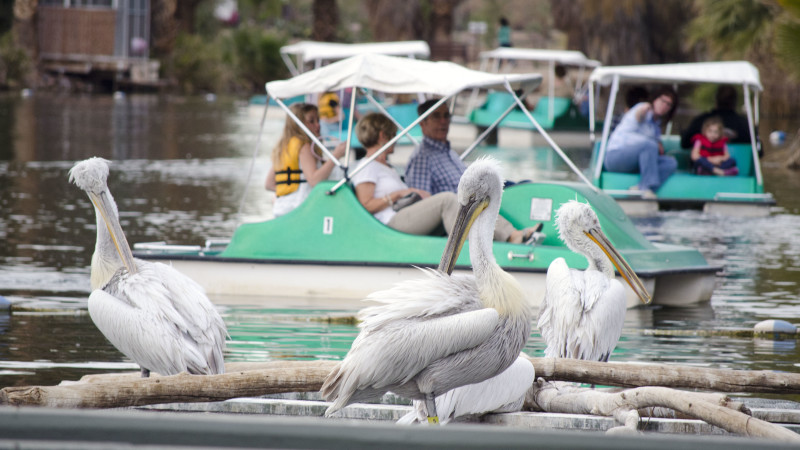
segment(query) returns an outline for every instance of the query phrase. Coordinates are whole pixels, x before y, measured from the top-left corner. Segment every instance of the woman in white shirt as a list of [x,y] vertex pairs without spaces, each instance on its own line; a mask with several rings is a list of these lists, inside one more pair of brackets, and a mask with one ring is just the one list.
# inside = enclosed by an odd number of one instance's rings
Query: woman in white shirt
[[[432,196],[427,191],[407,187],[396,170],[387,161],[387,157],[395,150],[393,145],[353,176],[352,181],[359,202],[381,222],[392,228],[405,233],[423,235],[449,233],[458,212],[458,202],[455,192],[442,192]],[[356,129],[358,139],[367,151],[365,159],[373,155],[397,134],[397,127],[388,117],[379,113],[370,113],[359,120]],[[393,208],[395,202],[412,193],[420,194],[420,200],[397,211]]]

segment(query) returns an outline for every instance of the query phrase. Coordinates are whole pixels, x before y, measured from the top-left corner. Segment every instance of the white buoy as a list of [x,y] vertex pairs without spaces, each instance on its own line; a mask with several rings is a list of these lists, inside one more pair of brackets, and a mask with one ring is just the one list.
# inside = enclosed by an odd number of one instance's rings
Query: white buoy
[[784,144],[785,142],[785,136],[786,138],[785,132],[778,130],[777,130],[770,133],[769,138],[770,143],[774,146],[780,146]]
[[797,327],[789,322],[782,320],[776,320],[773,319],[769,320],[765,320],[758,323],[754,326],[754,333],[774,333],[797,334]]

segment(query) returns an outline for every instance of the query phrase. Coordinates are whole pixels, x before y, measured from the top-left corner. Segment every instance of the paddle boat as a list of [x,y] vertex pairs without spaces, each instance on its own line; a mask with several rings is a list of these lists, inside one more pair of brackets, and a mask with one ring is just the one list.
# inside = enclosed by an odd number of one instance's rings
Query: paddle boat
[[[327,64],[354,56],[366,54],[376,54],[407,57],[413,59],[427,59],[430,55],[429,45],[424,41],[404,41],[357,43],[343,43],[308,41],[300,41],[280,48],[280,56],[293,77],[310,69],[317,69]],[[372,111],[381,110],[396,119],[403,128],[417,118],[416,103],[397,103],[391,100],[362,95],[353,106],[362,114]],[[266,95],[253,95],[250,100],[250,105],[265,111],[264,105],[269,102],[271,106],[277,106],[273,98]],[[422,135],[421,130],[417,125],[400,144],[418,144]],[[309,92],[284,100],[285,105],[302,101],[314,102],[312,94],[322,94]],[[341,127],[338,133],[328,137],[334,140],[344,141],[348,133],[347,128]],[[350,105],[342,105],[341,124],[349,123]],[[344,88],[338,91],[339,98],[344,98]],[[354,146],[359,146],[358,142],[354,140]],[[376,103],[380,104],[383,108],[377,108]],[[278,118],[277,114],[270,118]]]
[[[586,92],[583,82],[586,70],[590,70],[602,65],[599,61],[589,59],[581,51],[554,50],[504,47],[500,47],[490,51],[481,52],[480,57],[481,62],[480,70],[500,73],[502,67],[508,68],[521,62],[547,63],[548,67],[548,77],[547,90],[539,99],[533,111],[532,115],[545,130],[561,130],[584,131],[588,125],[588,118],[579,110],[579,105]],[[489,127],[500,113],[509,107],[513,108],[498,126],[518,129],[535,130],[534,126],[506,91],[489,91],[485,100],[479,107],[475,107],[477,100],[477,90],[473,89],[468,106],[468,120],[480,128]],[[556,95],[555,89],[556,69],[558,65],[570,68],[577,68],[572,96]]]
[[[141,243],[133,246],[139,258],[167,262],[199,282],[212,297],[230,295],[277,296],[334,299],[356,299],[400,281],[423,276],[416,267],[437,267],[444,248],[447,237],[404,234],[385,226],[360,205],[347,180],[359,170],[343,167],[346,178],[318,183],[305,201],[290,213],[267,221],[241,224],[228,241],[210,240],[203,245],[174,245],[163,243]],[[563,257],[571,267],[583,269],[588,265],[584,258],[568,250],[558,237],[554,221],[554,211],[563,203],[572,199],[590,203],[598,215],[604,231],[643,281],[658,305],[684,305],[710,299],[718,267],[710,266],[695,248],[648,242],[613,199],[594,186],[584,177],[582,182],[522,183],[506,188],[500,212],[517,228],[542,225],[536,241],[527,245],[495,242],[493,247],[496,260],[507,271],[517,277],[529,294],[532,305],[537,306],[543,297],[544,281],[549,264],[557,257]],[[472,88],[504,88],[521,103],[515,91],[529,92],[542,82],[539,74],[500,75],[471,70],[450,62],[433,62],[371,54],[355,56],[297,76],[291,79],[266,83],[267,92],[285,112],[303,128],[302,122],[290,112],[283,100],[308,92],[321,92],[351,87],[391,93],[422,92],[441,98],[435,105],[406,127],[370,159],[374,159],[441,105],[454,99],[458,92]],[[456,272],[469,272],[469,250],[464,249],[457,262]],[[550,140],[553,149],[582,177],[580,172],[558,146]],[[314,143],[330,156],[329,150],[306,129]],[[629,305],[640,303],[629,287]],[[461,155],[468,155],[477,146],[476,142]],[[344,160],[349,161],[349,147]]]
[[[745,216],[763,216],[768,214],[775,201],[772,195],[764,192],[764,182],[759,160],[756,133],[758,122],[758,93],[763,90],[757,68],[746,61],[733,61],[630,66],[606,66],[595,69],[589,77],[590,95],[590,135],[594,151],[590,168],[593,183],[618,201],[627,214],[648,215],[663,209],[702,209],[707,212]],[[625,84],[677,84],[726,84],[741,86],[751,139],[749,143],[728,143],[728,149],[737,162],[739,174],[734,176],[711,176],[693,174],[690,157],[691,149],[680,148],[680,136],[671,134],[671,124],[667,124],[667,131],[661,138],[666,154],[674,156],[678,162],[678,170],[657,190],[655,199],[644,199],[641,192],[628,190],[639,181],[639,174],[617,173],[606,171],[602,163],[611,131],[610,126],[616,100],[621,86]],[[600,86],[611,86],[600,140],[596,139],[593,123],[597,100],[596,95]]]

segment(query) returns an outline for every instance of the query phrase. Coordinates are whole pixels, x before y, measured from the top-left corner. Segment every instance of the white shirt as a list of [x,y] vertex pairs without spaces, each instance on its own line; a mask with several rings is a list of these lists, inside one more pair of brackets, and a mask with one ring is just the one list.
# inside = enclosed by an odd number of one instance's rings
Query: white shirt
[[[351,178],[354,187],[366,182],[374,183],[375,187],[374,194],[374,198],[382,198],[391,193],[400,190],[407,189],[408,186],[403,182],[400,176],[395,169],[381,163],[373,161]],[[387,224],[396,213],[391,207],[387,206],[373,215],[382,223]]]

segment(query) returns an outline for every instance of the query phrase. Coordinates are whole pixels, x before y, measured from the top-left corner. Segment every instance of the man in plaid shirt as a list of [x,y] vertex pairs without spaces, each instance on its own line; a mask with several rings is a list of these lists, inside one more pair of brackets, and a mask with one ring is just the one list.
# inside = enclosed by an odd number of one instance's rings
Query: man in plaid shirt
[[[457,154],[450,148],[450,144],[447,138],[450,122],[450,113],[446,104],[442,104],[419,124],[423,133],[423,140],[410,159],[406,169],[404,180],[409,187],[420,189],[428,192],[432,195],[445,191],[457,192],[459,181],[466,167]],[[536,227],[532,227],[521,230],[515,229],[513,225],[500,215],[495,228],[494,240],[520,243],[531,238]],[[439,99],[431,99],[418,106],[417,110],[420,115],[432,107]]]
[[[443,104],[419,123],[423,133],[423,140],[410,159],[405,172],[405,183],[410,187],[424,190],[433,195],[445,191],[456,192],[460,178],[466,167],[457,154],[450,148],[450,144],[447,138],[450,122],[450,113],[446,104]],[[420,115],[426,111],[436,103],[439,99],[432,99],[420,104],[417,110]]]

